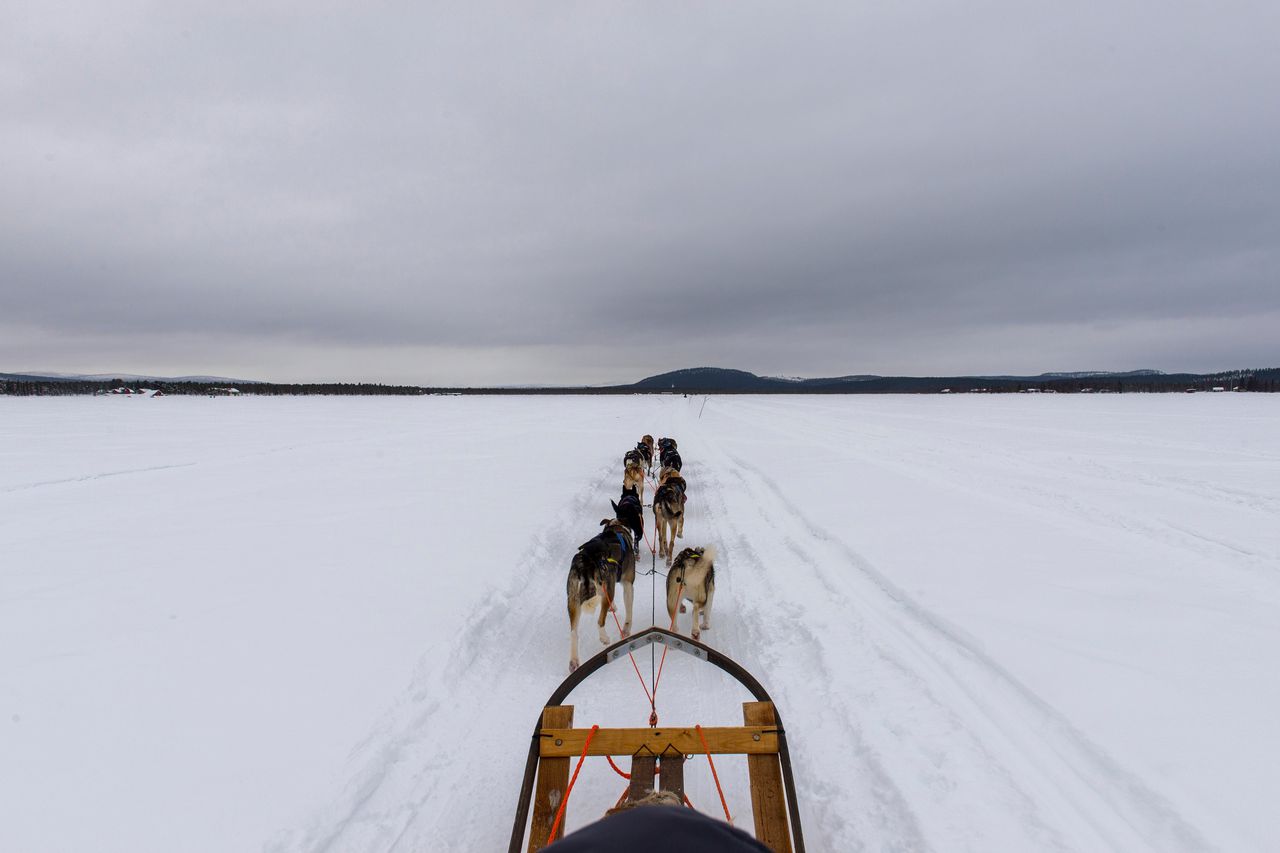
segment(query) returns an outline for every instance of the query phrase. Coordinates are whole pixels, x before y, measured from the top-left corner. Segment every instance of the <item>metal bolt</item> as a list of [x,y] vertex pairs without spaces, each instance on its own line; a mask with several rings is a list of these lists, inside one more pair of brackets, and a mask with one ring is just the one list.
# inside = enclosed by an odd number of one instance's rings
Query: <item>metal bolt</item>
[[558,737],[555,741],[555,745],[558,746],[562,746],[563,744],[563,740],[559,738]]
[[752,735],[754,741],[758,742],[761,740],[761,736],[758,732]]

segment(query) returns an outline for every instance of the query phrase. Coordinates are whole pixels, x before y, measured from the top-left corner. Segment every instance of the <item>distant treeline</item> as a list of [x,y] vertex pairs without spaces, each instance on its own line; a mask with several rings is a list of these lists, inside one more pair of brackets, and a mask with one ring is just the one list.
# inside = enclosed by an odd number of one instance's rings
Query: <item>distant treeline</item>
[[[413,395],[436,394],[469,395],[610,395],[646,393],[723,394],[872,394],[971,393],[1131,393],[1210,392],[1219,389],[1229,392],[1280,392],[1280,367],[1206,374],[1105,375],[1085,377],[880,377],[799,385],[776,383],[747,388],[731,387],[705,379],[670,384],[666,387],[631,385],[585,388],[457,388],[351,383],[245,383],[234,386],[237,395]],[[169,395],[226,395],[229,386],[217,383],[160,381],[25,379],[0,381],[0,393],[16,396],[47,396],[90,395],[120,389],[150,389]]]
[[[828,386],[809,387],[798,393],[822,394],[942,393],[1141,393],[1210,392],[1216,389],[1227,391],[1280,392],[1280,368],[1206,375],[1192,374],[1163,374],[1159,375],[1035,378],[951,377],[886,377]],[[762,393],[797,393],[789,390],[771,390]]]
[[1194,374],[1173,374],[1149,376],[1077,378],[1050,379],[1037,383],[1016,380],[1013,386],[999,390],[1020,392],[1036,390],[1069,393],[1107,392],[1114,393],[1149,393],[1197,391],[1202,392],[1216,390],[1254,392],[1280,392],[1280,368],[1252,371],[1234,371],[1225,373],[1204,375]]
[[272,396],[295,395],[418,395],[427,393],[426,389],[413,386],[388,385],[369,383],[304,383],[300,384],[255,382],[229,386],[223,383],[155,381],[127,381],[118,379],[106,381],[70,380],[10,380],[0,383],[0,390],[7,394],[17,396],[50,396],[89,395],[126,388],[136,392],[142,389],[158,391],[167,396],[191,395],[216,396],[226,395],[232,386],[239,395],[263,395]]

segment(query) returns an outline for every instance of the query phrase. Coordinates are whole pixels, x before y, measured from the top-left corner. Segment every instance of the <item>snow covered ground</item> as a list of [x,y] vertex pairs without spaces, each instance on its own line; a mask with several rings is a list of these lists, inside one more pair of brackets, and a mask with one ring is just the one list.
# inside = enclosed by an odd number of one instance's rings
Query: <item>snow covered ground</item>
[[[576,545],[593,535],[620,485],[621,456],[643,432],[678,437],[691,490],[685,543],[718,545],[718,592],[708,641],[745,665],[772,691],[788,726],[810,850],[1275,850],[1280,842],[1280,482],[1280,396],[1206,395],[741,398],[695,398],[0,398],[0,851],[397,851],[505,849],[529,734],[541,703],[567,671],[564,571]],[[704,663],[672,655],[657,698],[664,723],[738,724],[744,693]],[[632,668],[620,662],[575,692],[576,723],[643,725],[649,710]],[[623,784],[593,760],[573,793],[570,826],[600,814]],[[741,764],[717,762],[738,822],[751,825]],[[703,761],[689,767],[691,799],[713,814],[716,797]],[[637,626],[651,624],[648,580],[636,589]],[[593,630],[582,630],[583,653],[598,649]]]

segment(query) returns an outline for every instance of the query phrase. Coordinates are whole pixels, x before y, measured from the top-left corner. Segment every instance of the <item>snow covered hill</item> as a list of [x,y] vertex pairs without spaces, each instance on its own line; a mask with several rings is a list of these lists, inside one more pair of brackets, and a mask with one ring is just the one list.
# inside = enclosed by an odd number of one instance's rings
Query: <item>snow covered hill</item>
[[[595,533],[620,485],[621,456],[643,432],[678,437],[690,486],[686,544],[717,544],[719,586],[711,630],[702,637],[748,667],[773,693],[787,722],[810,850],[1273,850],[1280,842],[1272,810],[1280,775],[1280,399],[1272,395],[736,398],[490,397],[177,399],[141,408],[113,398],[0,399],[0,795],[2,851],[393,851],[505,849],[529,732],[542,702],[568,669],[563,577],[575,546]],[[739,724],[742,691],[702,663],[671,656],[657,701],[664,723]],[[649,709],[630,666],[612,665],[573,695],[578,724],[643,725]],[[622,788],[609,769],[589,763],[571,801],[571,828],[601,813]],[[716,762],[738,822],[750,826],[742,764]],[[690,798],[709,810],[717,798],[703,763],[689,768]],[[651,624],[648,581],[637,587],[636,624]],[[593,630],[582,630],[583,652],[597,648]]]

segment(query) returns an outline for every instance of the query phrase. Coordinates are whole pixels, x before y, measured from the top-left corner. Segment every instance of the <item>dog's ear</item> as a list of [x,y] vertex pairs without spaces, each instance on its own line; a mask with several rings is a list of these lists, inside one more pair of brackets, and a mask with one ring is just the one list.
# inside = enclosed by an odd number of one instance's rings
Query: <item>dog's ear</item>
[[607,526],[612,520],[613,519],[609,519],[605,518],[607,519],[602,519],[600,523],[601,526]]
[[610,502],[613,509],[614,509],[615,513],[617,513],[619,508],[616,502],[615,502],[611,500]]

